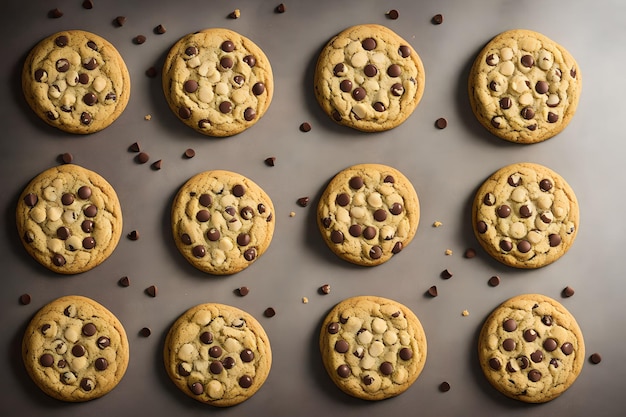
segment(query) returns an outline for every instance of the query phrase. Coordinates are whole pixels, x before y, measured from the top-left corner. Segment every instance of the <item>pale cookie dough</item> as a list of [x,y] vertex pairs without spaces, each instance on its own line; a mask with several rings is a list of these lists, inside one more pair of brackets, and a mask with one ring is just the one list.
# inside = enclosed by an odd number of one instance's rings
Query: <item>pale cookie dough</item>
[[469,95],[470,103],[476,117],[485,128],[495,135],[507,141],[526,144],[540,142],[550,138],[562,131],[568,125],[576,110],[582,86],[580,69],[572,56],[561,46],[540,33],[527,30],[512,30],[500,34],[491,40],[477,56],[469,75]]
[[560,175],[548,168],[534,163],[517,163],[499,169],[487,179],[479,189],[474,199],[472,207],[472,220],[475,236],[484,249],[494,258],[507,265],[519,268],[538,268],[554,262],[567,252],[573,243],[577,234],[579,223],[579,209],[576,197],[572,189]]
[[211,28],[187,35],[176,42],[169,52],[165,60],[162,77],[163,90],[168,103],[175,115],[188,126],[205,135],[220,137],[235,135],[254,125],[267,112],[272,99],[274,87],[272,70],[269,60],[262,50],[249,39],[231,30],[219,28]]
[[573,316],[558,302],[548,297],[537,294],[526,294],[514,297],[506,301],[493,311],[484,323],[479,337],[478,352],[481,367],[487,380],[499,391],[510,398],[532,403],[540,403],[550,401],[560,395],[571,386],[581,372],[585,358],[585,347],[582,333]]
[[115,388],[125,374],[129,360],[129,345],[125,331],[119,320],[103,306],[91,299],[81,296],[65,296],[51,302],[39,310],[28,325],[22,342],[22,353],[24,364],[28,373],[38,387],[48,395],[62,401],[77,402],[90,400],[101,397]]
[[251,315],[237,308],[221,304],[209,303],[195,306],[179,317],[170,329],[165,340],[164,357],[165,367],[170,378],[181,391],[197,401],[219,407],[226,407],[238,404],[248,399],[260,389],[269,374],[272,361],[272,354],[269,339],[260,323]]
[[179,190],[173,202],[171,211],[173,236],[177,247],[183,256],[195,267],[210,274],[221,275],[231,274],[241,271],[257,260],[267,249],[271,242],[275,225],[274,207],[269,196],[253,181],[237,173],[219,170],[201,172],[188,180]]
[[417,194],[408,178],[394,168],[379,164],[360,164],[345,169],[336,175],[327,186],[318,203],[317,214],[318,226],[324,240],[331,250],[342,259],[362,266],[373,266],[382,264],[401,251],[411,242],[417,230],[420,214],[420,209]]
[[409,308],[395,301],[375,296],[358,296],[341,301],[329,312],[324,321],[320,333],[320,349],[324,365],[331,379],[343,391],[352,396],[366,400],[381,400],[398,395],[406,391],[419,376],[425,364],[427,353],[426,336],[419,320]]
[[348,28],[331,39],[319,55],[315,72],[314,87],[317,100],[325,112],[337,123],[363,131],[372,132],[389,130],[403,123],[412,113],[422,98],[425,82],[425,72],[420,57],[408,42],[386,27],[373,24],[365,24]]
[[87,271],[97,266],[109,257],[118,244],[122,230],[122,215],[120,203],[113,187],[97,173],[74,164],[68,164],[51,168],[39,174],[24,189],[18,201],[16,213],[17,229],[22,242],[28,253],[46,268],[61,274],[75,274]]
[[115,121],[123,112],[129,100],[130,94],[130,77],[126,66],[120,54],[110,42],[95,34],[79,30],[71,30],[56,33],[44,39],[31,50],[25,61],[22,72],[22,89],[27,102],[37,115],[44,121],[50,125],[70,133],[87,134],[102,130]]

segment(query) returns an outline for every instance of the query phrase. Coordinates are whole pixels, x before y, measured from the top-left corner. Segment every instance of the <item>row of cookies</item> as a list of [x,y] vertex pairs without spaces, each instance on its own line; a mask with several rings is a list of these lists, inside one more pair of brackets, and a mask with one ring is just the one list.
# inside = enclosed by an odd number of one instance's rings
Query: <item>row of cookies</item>
[[[521,401],[539,403],[552,400],[569,388],[581,371],[585,355],[583,336],[573,316],[557,301],[539,294],[526,294],[511,298],[498,306],[484,322],[478,342],[478,359],[485,376],[494,387],[507,396]],[[338,302],[325,317],[319,333],[319,346],[323,364],[331,380],[346,394],[366,400],[382,400],[402,394],[417,380],[426,362],[428,348],[425,332],[418,318],[409,308],[393,300],[375,296],[357,296]],[[80,402],[99,398],[114,389],[124,376],[129,362],[129,345],[123,325],[108,309],[90,298],[75,295],[58,298],[41,308],[29,323],[22,342],[22,357],[29,375],[43,392],[61,401]],[[163,360],[168,376],[183,393],[197,401],[219,407],[233,406],[250,398],[263,386],[271,370],[272,356],[270,341],[263,327],[252,315],[235,307],[216,303],[195,305],[182,314],[169,329],[163,346]]]
[[[561,46],[539,33],[526,30],[513,30],[502,33],[491,40],[478,55],[470,72],[468,87],[471,106],[478,120],[496,136],[516,143],[533,143],[545,140],[560,132],[574,115],[582,86],[579,69],[573,57]],[[244,36],[228,29],[212,28],[186,35],[176,42],[167,55],[163,66],[162,87],[169,106],[178,119],[202,134],[221,137],[237,134],[254,125],[269,108],[275,90],[271,63],[261,48]],[[351,27],[334,36],[322,50],[317,61],[314,80],[314,93],[323,110],[337,123],[363,131],[374,132],[388,130],[401,124],[410,116],[421,100],[425,86],[424,66],[417,52],[400,36],[382,25],[364,24]],[[123,59],[113,45],[96,34],[77,30],[52,34],[32,49],[23,67],[22,86],[26,100],[39,117],[49,124],[67,132],[85,134],[96,132],[110,125],[124,111],[130,96],[130,77]]]

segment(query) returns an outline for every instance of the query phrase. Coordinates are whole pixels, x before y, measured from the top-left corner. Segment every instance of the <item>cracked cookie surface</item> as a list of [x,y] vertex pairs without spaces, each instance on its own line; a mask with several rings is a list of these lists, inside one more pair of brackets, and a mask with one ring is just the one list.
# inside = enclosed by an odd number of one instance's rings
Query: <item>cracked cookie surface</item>
[[476,117],[485,128],[495,135],[507,141],[526,144],[540,142],[550,138],[562,131],[568,124],[576,111],[582,87],[581,73],[576,61],[563,47],[542,34],[533,31],[520,29],[504,32],[493,38],[477,56],[470,71],[468,87],[470,103]]
[[87,271],[97,266],[109,257],[118,244],[122,229],[122,216],[121,207],[116,193],[112,186],[99,174],[77,165],[68,164],[51,168],[37,175],[26,187],[19,198],[16,213],[17,229],[22,242],[28,253],[44,266],[55,272],[65,274],[75,274]]
[[251,127],[264,115],[271,103],[274,87],[272,68],[266,55],[254,42],[239,33],[224,28],[211,28],[187,35],[176,42],[167,55],[163,68],[162,83],[164,94],[173,113],[184,123],[200,133],[211,136],[223,137],[237,134]]
[[418,377],[422,370],[426,360],[427,352],[426,336],[420,322],[413,312],[405,306],[393,300],[375,296],[358,296],[344,300],[336,305],[324,319],[320,333],[320,349],[324,365],[331,379],[343,391],[352,396],[367,400],[380,400],[396,396],[406,391]]
[[27,57],[22,70],[22,88],[26,100],[35,113],[46,123],[69,133],[86,134],[97,132],[107,127],[119,117],[127,106],[130,95],[130,77],[123,58],[112,44],[96,34],[79,30],[71,30],[56,33],[44,39],[33,48]]
[[86,401],[101,397],[111,391],[119,383],[126,371],[129,359],[129,346],[125,331],[119,320],[106,308],[93,300],[82,296],[65,296],[51,302],[39,310],[28,325],[22,344],[22,357],[28,373],[39,388],[47,394],[62,401],[75,402]]
[[507,265],[519,268],[538,268],[554,262],[566,253],[574,242],[579,226],[579,211],[578,202],[571,187],[559,174],[544,166],[532,163],[517,163],[503,167],[490,176],[481,186],[477,192],[472,205],[472,218],[474,233],[481,246],[494,258]]
[[208,303],[192,307],[177,319],[170,329],[166,338],[164,352],[164,362],[168,374],[177,387],[191,398],[201,402],[219,407],[226,407],[238,404],[248,399],[260,389],[269,374],[272,361],[272,354],[269,339],[260,323],[251,315],[235,307],[213,303]]
[[514,297],[504,302],[491,313],[483,325],[479,338],[478,351],[480,364],[486,378],[498,391],[511,398],[526,402],[536,403],[547,402],[559,396],[572,385],[581,372],[585,358],[585,347],[582,333],[574,317],[558,302],[548,297],[538,294],[526,294]]
[[403,123],[412,113],[419,103],[423,94],[425,81],[424,67],[419,56],[409,43],[394,32],[384,26],[372,24],[365,24],[351,27],[341,32],[330,40],[319,55],[315,70],[314,85],[316,98],[323,109],[335,122],[363,131],[372,132],[389,130]]
[[420,214],[418,196],[409,179],[395,168],[379,164],[359,164],[342,170],[328,184],[319,201],[317,211],[318,227],[326,244],[339,257],[350,262],[365,266],[374,266],[384,263],[403,250],[412,240],[417,230]]
[[173,236],[177,247],[183,256],[195,267],[210,274],[221,275],[233,274],[246,268],[258,259],[268,248],[271,242],[275,225],[274,207],[270,198],[256,183],[240,174],[221,170],[201,172],[188,180],[179,190],[173,202],[171,211]]

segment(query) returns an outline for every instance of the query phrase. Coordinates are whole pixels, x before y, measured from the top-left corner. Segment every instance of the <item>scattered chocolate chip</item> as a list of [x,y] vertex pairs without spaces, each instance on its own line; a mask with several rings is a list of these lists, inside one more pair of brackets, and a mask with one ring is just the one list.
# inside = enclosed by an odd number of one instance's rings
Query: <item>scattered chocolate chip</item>
[[598,353],[593,353],[589,358],[590,362],[593,364],[599,364],[602,360],[602,358],[600,354]]
[[146,294],[152,297],[156,297],[157,295],[157,288],[154,284],[149,287],[145,289]]
[[438,25],[442,24],[443,20],[444,19],[442,14],[437,14],[432,17],[431,22],[436,25]]
[[58,158],[59,162],[66,164],[68,164],[72,163],[73,159],[73,155],[70,153],[62,153],[64,154],[60,154]]
[[445,129],[447,126],[447,120],[444,118],[438,118],[435,123],[435,126],[439,129]]
[[398,10],[394,9],[387,11],[386,16],[390,19],[395,20],[399,18],[399,14]]
[[320,294],[326,295],[330,293],[331,289],[330,285],[328,284],[323,284],[319,289]]
[[275,166],[276,157],[269,157],[265,159],[265,164],[272,167]]
[[297,199],[297,204],[302,207],[306,207],[308,204],[310,200],[310,198],[308,197],[302,197]]
[[133,230],[128,234],[128,238],[131,240],[135,241],[139,239],[139,232],[135,230]]
[[132,144],[128,147],[129,152],[136,152],[134,153],[140,152],[140,145],[136,142]]
[[311,130],[311,126],[310,123],[306,122],[303,122],[299,127],[302,132],[309,132]]
[[235,9],[235,10],[231,12],[228,16],[229,18],[234,19],[238,19],[241,15],[241,13],[239,9]]
[[53,18],[59,18],[63,16],[63,12],[60,9],[56,8],[51,10],[48,12],[48,17]]
[[493,287],[495,287],[499,285],[501,280],[500,279],[498,276],[493,276],[488,280],[488,284]]
[[25,305],[26,305],[30,304],[31,300],[31,296],[29,294],[25,293],[20,296],[19,299],[20,304]]
[[143,35],[137,35],[134,39],[133,37],[133,42],[138,45],[145,43],[146,39],[147,38]]
[[468,259],[474,258],[476,256],[476,252],[474,248],[467,248],[464,254],[464,257]]
[[143,337],[149,337],[151,334],[151,329],[147,327],[143,327],[140,331],[139,334]]
[[130,280],[126,275],[118,280],[119,285],[122,287],[129,287],[130,285]]
[[427,294],[432,297],[436,297],[438,296],[438,292],[437,287],[433,285],[427,290]]
[[275,316],[276,313],[274,308],[270,307],[268,307],[264,312],[264,316],[269,318]]
[[166,33],[166,28],[161,24],[160,24],[154,28],[154,33],[157,34],[162,34]]
[[447,269],[445,269],[445,270],[441,272],[441,278],[445,279],[449,279],[454,275]]
[[451,387],[449,383],[445,381],[439,385],[439,390],[442,392],[447,392],[449,391]]
[[160,159],[151,164],[151,168],[154,170],[160,170],[162,166],[162,160]]
[[136,162],[140,164],[144,164],[149,161],[149,156],[147,153],[143,152],[139,152],[137,156],[135,158]]
[[241,287],[240,287],[235,290],[238,295],[244,297],[242,296],[247,296],[245,295],[249,294],[249,289],[247,286],[243,286]]
[[278,13],[285,13],[286,9],[285,5],[282,3],[277,6],[276,5],[275,12]]
[[156,67],[152,66],[148,68],[145,73],[149,78],[154,78],[158,75],[158,71]]
[[92,0],[84,0],[82,4],[82,7],[85,9],[92,9],[94,5]]
[[118,16],[114,19],[113,24],[118,27],[119,27],[123,26],[126,22],[127,18],[124,16]]
[[195,155],[195,150],[193,149],[189,148],[187,149],[186,149],[184,153],[184,157],[188,159],[193,158]]
[[568,286],[562,290],[562,296],[566,298],[568,298],[574,295],[575,291],[572,287]]

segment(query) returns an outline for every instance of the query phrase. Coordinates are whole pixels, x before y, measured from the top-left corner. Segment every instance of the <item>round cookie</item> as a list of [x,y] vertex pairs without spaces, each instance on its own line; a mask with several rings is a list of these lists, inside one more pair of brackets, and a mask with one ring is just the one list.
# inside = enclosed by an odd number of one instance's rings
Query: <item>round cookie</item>
[[314,87],[316,98],[323,109],[335,122],[361,131],[372,132],[389,130],[403,123],[412,113],[422,98],[425,82],[425,71],[419,56],[408,42],[391,30],[381,25],[365,24],[348,28],[331,39],[320,53],[315,70]]
[[271,242],[275,225],[273,204],[268,195],[253,181],[237,173],[219,170],[201,172],[188,180],[179,190],[173,202],[171,211],[173,236],[177,247],[184,257],[195,267],[210,274],[221,275],[233,274],[246,268],[260,257],[267,249]]
[[568,125],[576,110],[582,87],[580,70],[575,60],[563,47],[540,33],[528,30],[512,30],[502,33],[491,40],[477,56],[470,71],[468,87],[470,103],[476,117],[485,128],[495,135],[507,141],[526,144],[540,142],[550,138],[562,131]]
[[478,349],[480,364],[486,378],[498,391],[511,398],[530,403],[540,403],[549,401],[557,397],[570,387],[581,371],[585,360],[585,347],[582,333],[573,316],[558,302],[548,297],[537,294],[526,294],[514,297],[504,302],[492,312],[483,325],[479,338]]
[[427,344],[425,334],[420,322],[411,310],[396,301],[374,296],[358,296],[344,300],[335,306],[324,319],[320,334],[320,348],[324,366],[333,382],[345,393],[364,400],[381,400],[401,394],[409,388],[418,377],[424,366],[427,354]]
[[176,320],[170,329],[165,340],[164,357],[165,367],[170,378],[181,391],[197,401],[219,407],[233,406],[246,400],[256,393],[264,383],[270,371],[272,360],[272,355],[269,339],[260,323],[251,315],[235,307],[213,303],[208,303],[192,307]]
[[337,174],[330,182],[320,198],[317,209],[317,223],[324,240],[331,250],[342,259],[362,266],[374,266],[384,263],[407,246],[414,237],[419,223],[420,211],[417,194],[407,177],[394,168],[379,164],[359,164],[345,169]]
[[56,299],[39,310],[30,322],[23,337],[22,350],[23,361],[29,375],[39,388],[50,396],[63,401],[74,402],[86,401],[101,397],[109,392],[120,382],[126,371],[129,359],[129,345],[125,331],[119,320],[103,306],[91,299],[81,296],[71,295]]
[[213,28],[186,35],[175,43],[168,53],[163,67],[162,82],[164,94],[171,109],[180,120],[202,134],[217,137],[231,136],[241,132],[252,126],[265,114],[271,103],[274,87],[272,70],[269,60],[261,49],[249,39],[231,30],[220,28]]
[[30,52],[25,61],[22,72],[22,89],[27,102],[37,115],[48,124],[69,133],[86,134],[97,132],[107,127],[117,119],[125,109],[130,97],[130,76],[122,57],[112,44],[98,35],[80,30],[70,30],[56,33],[42,40]]
[[98,174],[77,165],[68,164],[51,168],[37,175],[24,189],[18,201],[16,213],[17,229],[22,242],[28,253],[46,268],[61,274],[75,274],[87,271],[95,267],[107,259],[117,246],[122,232],[122,214],[119,200],[112,186]]
[[528,269],[542,267],[555,261],[567,252],[575,240],[579,223],[579,209],[576,197],[572,189],[560,175],[548,168],[535,163],[517,163],[500,168],[484,182],[477,192],[472,205],[472,222],[475,235],[480,244],[492,257],[509,266]]

